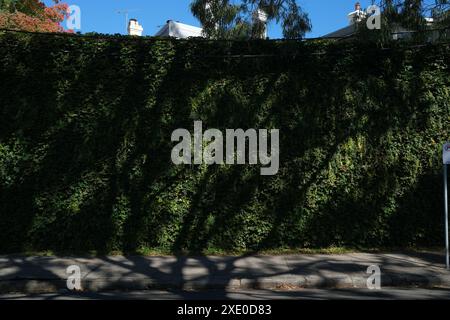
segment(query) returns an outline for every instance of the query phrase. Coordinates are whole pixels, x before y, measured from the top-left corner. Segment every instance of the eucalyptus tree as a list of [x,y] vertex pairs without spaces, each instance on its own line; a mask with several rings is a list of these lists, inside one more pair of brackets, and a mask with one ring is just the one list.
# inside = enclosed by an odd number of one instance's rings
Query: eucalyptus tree
[[193,14],[201,23],[206,36],[212,38],[260,38],[264,37],[268,23],[274,21],[282,26],[283,36],[290,39],[303,38],[306,32],[311,31],[311,23],[307,13],[300,7],[296,0],[194,0],[191,4],[191,10]]
[[381,10],[381,29],[376,32],[365,27],[367,17],[360,22],[357,29],[357,34],[362,38],[368,40],[375,40],[383,42],[392,40],[393,35],[405,32],[409,34],[411,39],[420,40],[425,40],[430,39],[431,32],[440,33],[434,29],[444,29],[450,27],[449,18],[450,0],[378,0],[371,3],[376,4]]
[[434,20],[435,28],[439,29],[440,36],[446,39],[450,39],[450,0],[437,0],[435,6],[431,8],[431,15]]

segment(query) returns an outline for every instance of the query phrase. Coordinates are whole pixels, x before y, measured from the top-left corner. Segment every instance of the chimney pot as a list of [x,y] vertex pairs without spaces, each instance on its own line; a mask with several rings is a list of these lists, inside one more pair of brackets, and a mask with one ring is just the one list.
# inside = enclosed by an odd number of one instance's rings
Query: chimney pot
[[143,30],[143,28],[139,23],[137,19],[131,19],[129,20],[128,29],[128,35],[137,36],[142,36]]

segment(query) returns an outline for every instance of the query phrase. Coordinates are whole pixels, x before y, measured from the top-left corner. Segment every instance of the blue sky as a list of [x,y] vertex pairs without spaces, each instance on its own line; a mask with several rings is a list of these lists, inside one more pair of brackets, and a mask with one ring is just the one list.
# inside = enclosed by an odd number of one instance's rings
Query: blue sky
[[[95,32],[112,34],[119,33],[125,33],[125,16],[117,13],[117,11],[127,9],[130,11],[129,18],[137,18],[144,28],[144,35],[154,35],[165,22],[170,19],[197,26],[199,26],[198,22],[192,15],[189,8],[190,0],[72,0],[65,0],[65,2],[71,5],[78,5],[81,9],[82,16],[81,21],[81,33],[96,31]],[[356,0],[299,0],[298,2],[310,16],[313,26],[312,32],[308,33],[306,37],[317,37],[338,29],[347,25],[347,14],[353,10]],[[282,38],[281,28],[275,24],[269,25],[269,38]],[[364,9],[372,2],[369,0],[359,0]],[[45,0],[46,5],[51,4],[52,0]]]

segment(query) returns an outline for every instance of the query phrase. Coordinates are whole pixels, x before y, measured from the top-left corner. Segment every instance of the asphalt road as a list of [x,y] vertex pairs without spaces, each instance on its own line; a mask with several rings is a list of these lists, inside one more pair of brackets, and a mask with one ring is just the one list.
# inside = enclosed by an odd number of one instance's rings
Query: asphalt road
[[68,292],[55,293],[49,294],[27,295],[18,294],[0,295],[0,300],[105,300],[208,300],[220,300],[225,299],[248,300],[296,299],[317,300],[329,299],[362,300],[370,299],[393,300],[426,300],[443,299],[450,300],[450,289],[431,289],[409,288],[405,289],[393,288],[383,288],[379,290],[353,289],[332,290],[318,289],[306,289],[298,291],[247,290],[243,291],[203,291],[199,292],[191,291],[146,291],[124,292],[113,292],[97,293],[75,294]]

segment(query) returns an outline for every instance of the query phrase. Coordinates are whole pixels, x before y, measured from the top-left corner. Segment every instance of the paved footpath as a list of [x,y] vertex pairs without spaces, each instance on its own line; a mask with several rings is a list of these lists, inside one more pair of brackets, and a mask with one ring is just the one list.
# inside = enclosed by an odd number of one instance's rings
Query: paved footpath
[[103,292],[113,290],[165,290],[172,289],[195,290],[217,289],[238,290],[261,289],[292,290],[304,288],[312,289],[325,288],[329,289],[340,288],[367,288],[367,280],[370,275],[367,270],[370,265],[378,265],[381,270],[381,287],[391,287],[450,288],[450,272],[443,266],[444,256],[439,253],[408,253],[376,254],[355,253],[338,255],[299,255],[265,256],[254,255],[234,257],[229,256],[181,257],[108,256],[104,257],[44,257],[0,256],[0,294],[13,293],[52,293],[67,289],[67,279],[70,275],[67,271],[68,266],[79,266],[82,290],[86,292]]

